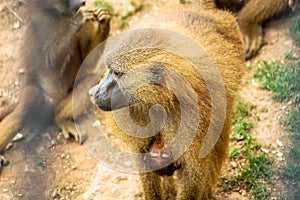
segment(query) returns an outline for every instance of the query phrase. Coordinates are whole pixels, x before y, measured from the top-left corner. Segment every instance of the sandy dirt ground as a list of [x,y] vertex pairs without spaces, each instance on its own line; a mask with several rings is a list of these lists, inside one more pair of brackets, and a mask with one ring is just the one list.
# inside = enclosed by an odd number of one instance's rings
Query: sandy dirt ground
[[[21,141],[13,142],[11,147],[4,154],[10,161],[10,165],[2,169],[0,177],[0,199],[7,200],[28,199],[55,199],[59,200],[76,199],[88,200],[93,199],[113,200],[128,199],[141,199],[142,195],[140,183],[138,175],[124,173],[113,170],[104,166],[89,153],[84,145],[80,145],[72,140],[66,141],[54,126],[47,130],[40,132],[33,129],[24,129],[19,132],[23,135]],[[25,18],[23,11],[24,3],[20,0],[0,0],[0,107],[18,101],[23,80],[26,73],[20,61],[20,48],[27,48],[22,45],[24,41],[24,32],[26,28],[26,22],[22,22]],[[286,149],[280,149],[275,141],[279,138],[287,146],[289,142],[286,134],[279,123],[279,119],[284,116],[288,106],[288,102],[282,103],[274,102],[271,97],[271,93],[261,89],[257,80],[253,80],[253,67],[248,67],[248,72],[244,79],[245,84],[240,92],[242,99],[257,106],[251,111],[251,118],[254,123],[253,134],[265,149],[269,150],[271,155],[280,152],[286,153]],[[288,32],[291,22],[300,16],[295,14],[274,20],[266,24],[265,30],[267,44],[260,50],[260,55],[248,62],[246,66],[256,66],[261,60],[283,60],[285,52],[295,48]],[[151,12],[158,12],[163,5],[177,3],[177,1],[164,0],[156,1],[144,0],[145,8],[130,19],[134,21]],[[217,199],[252,199],[249,191],[243,192],[238,190],[224,193],[221,188],[217,188]],[[131,6],[128,0],[114,0],[110,2],[117,10],[124,11]],[[281,193],[285,193],[287,189],[278,181],[274,189],[273,198]],[[119,20],[113,17],[111,35],[120,31]],[[231,166],[228,161],[223,168],[223,173],[231,172]],[[275,155],[276,163],[280,164],[284,162],[284,158],[277,159]]]

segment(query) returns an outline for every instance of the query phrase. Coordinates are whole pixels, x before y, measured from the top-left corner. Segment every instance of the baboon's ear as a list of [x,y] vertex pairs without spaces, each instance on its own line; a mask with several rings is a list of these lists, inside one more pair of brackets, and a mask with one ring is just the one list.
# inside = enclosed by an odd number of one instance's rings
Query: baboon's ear
[[163,74],[163,65],[160,64],[156,64],[152,66],[150,70],[151,74],[151,83],[154,84],[161,85],[165,82]]

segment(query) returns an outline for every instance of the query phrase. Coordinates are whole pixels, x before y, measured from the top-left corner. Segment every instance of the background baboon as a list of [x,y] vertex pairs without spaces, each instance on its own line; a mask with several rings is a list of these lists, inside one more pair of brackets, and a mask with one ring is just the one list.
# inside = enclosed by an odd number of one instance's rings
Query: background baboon
[[246,53],[245,57],[248,59],[254,56],[258,51],[261,47],[263,43],[263,36],[262,23],[287,9],[289,7],[295,10],[299,4],[299,0],[216,0],[218,7],[224,9],[228,9],[232,11],[239,11],[237,15],[239,25],[241,33],[243,37],[245,51]]
[[[73,122],[71,94],[77,72],[83,60],[89,52],[98,44],[107,38],[109,31],[110,13],[105,9],[99,9],[85,7],[85,1],[81,0],[62,0],[58,1],[48,0],[32,0],[27,2],[27,12],[29,16],[28,23],[28,28],[25,37],[25,49],[23,63],[26,70],[26,78],[19,102],[13,111],[9,109],[0,115],[3,119],[0,123],[0,150],[4,149],[14,135],[26,124],[37,125],[51,122],[55,116],[56,123],[62,130],[65,136],[73,135],[78,142],[81,142],[81,138],[77,134]],[[90,72],[86,72],[82,79],[83,84],[85,80],[84,76],[88,76]]]
[[251,1],[249,0],[216,0],[216,4],[218,8],[225,9],[229,9],[231,11],[235,11],[235,12],[240,10],[248,1]]
[[[210,94],[220,92],[221,88],[216,77],[212,75],[213,68],[202,55],[194,55],[195,49],[189,49],[184,46],[185,42],[179,39],[171,40],[172,35],[163,36],[157,33],[155,29],[134,29],[111,43],[108,41],[104,55],[104,61],[109,71],[99,84],[90,89],[91,100],[102,110],[111,112],[103,112],[113,129],[113,135],[122,140],[132,151],[147,154],[139,159],[152,171],[160,166],[164,166],[164,162],[171,161],[180,150],[185,153],[170,165],[154,172],[141,173],[140,177],[142,184],[145,199],[162,199],[162,192],[160,186],[161,176],[176,174],[178,178],[176,199],[180,200],[193,199],[211,199],[213,190],[220,172],[222,163],[227,155],[233,101],[243,72],[243,49],[235,18],[230,13],[220,10],[206,10],[192,9],[188,6],[182,6],[178,10],[174,9],[142,22],[136,28],[152,28],[167,29],[191,38],[204,48],[216,66],[223,80],[226,93],[226,103],[216,102],[223,99],[212,99]],[[217,106],[216,111],[226,109],[226,117],[221,135],[211,151],[202,159],[199,154],[210,123],[214,124],[214,119],[211,119],[213,106]],[[163,108],[167,119],[157,134],[144,138],[135,137],[131,134],[139,134],[138,130],[130,122],[129,118],[138,126],[147,126],[152,120],[163,121],[159,116],[161,110],[151,107],[158,104]],[[168,147],[176,136],[178,130],[182,122],[186,128],[179,143],[183,143],[188,140],[192,130],[192,120],[185,121],[181,118],[183,114],[199,117],[199,121],[196,125],[196,136],[186,150],[181,144],[176,147],[176,151]],[[189,62],[179,55],[161,48],[151,48],[158,45],[164,47],[172,47],[192,56],[205,70],[200,74]],[[205,76],[214,87],[214,91],[208,91],[208,87],[205,81]],[[191,88],[186,88],[182,81],[187,80]],[[172,90],[167,86],[174,86],[177,88]],[[195,105],[199,107],[199,111],[193,109]],[[192,94],[196,94],[196,99],[192,99]],[[183,80],[177,79],[179,73]],[[133,132],[129,134],[124,128]],[[151,112],[156,116],[151,118]],[[188,105],[185,110],[181,107]],[[181,98],[186,100],[180,103]],[[126,115],[129,110],[130,116]]]
[[263,36],[262,23],[274,16],[282,12],[289,7],[289,0],[250,0],[240,11],[237,16],[240,29],[242,36],[243,36],[244,46],[246,54],[246,59],[248,59],[255,55],[261,47],[263,43]]

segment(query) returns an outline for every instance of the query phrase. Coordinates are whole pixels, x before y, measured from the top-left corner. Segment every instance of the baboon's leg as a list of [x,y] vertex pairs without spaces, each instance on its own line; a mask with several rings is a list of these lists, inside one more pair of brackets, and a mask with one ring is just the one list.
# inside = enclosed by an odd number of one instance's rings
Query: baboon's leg
[[77,131],[74,122],[74,117],[76,118],[75,119],[81,116],[84,112],[88,111],[90,107],[92,104],[89,99],[91,99],[90,98],[87,91],[91,86],[92,85],[96,82],[97,78],[95,75],[87,75],[83,80],[79,82],[79,83],[67,97],[60,102],[56,109],[56,113],[55,120],[56,124],[62,129],[62,132],[65,138],[69,138],[71,134],[75,139],[79,144],[83,143],[83,135],[81,135]]
[[248,59],[255,55],[261,47],[263,43],[263,36],[262,23],[266,20],[283,11],[288,7],[288,0],[251,0],[241,10],[238,15],[238,22],[241,33],[243,38],[245,51],[246,53],[246,58]]
[[150,172],[149,173],[145,173],[140,175],[140,181],[141,179],[144,195],[144,199],[147,200],[161,200],[162,198],[161,190],[160,185],[160,176],[154,173]]
[[29,84],[23,89],[20,100],[14,111],[12,112],[3,119],[0,123],[0,150],[4,150],[6,146],[20,129],[22,128],[26,120],[28,120],[35,116],[30,116],[32,113],[33,108],[37,106],[42,104],[44,100],[44,95],[40,88],[30,84]]

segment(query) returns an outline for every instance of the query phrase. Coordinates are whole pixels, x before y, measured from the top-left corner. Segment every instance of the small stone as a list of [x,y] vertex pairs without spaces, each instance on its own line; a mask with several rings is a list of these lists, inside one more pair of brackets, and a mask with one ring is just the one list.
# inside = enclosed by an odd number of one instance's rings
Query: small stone
[[283,153],[281,152],[279,152],[275,155],[280,158],[281,157],[283,157]]
[[14,85],[18,87],[20,86],[20,82],[19,81],[15,81]]
[[15,179],[14,181],[13,179],[11,182],[11,185],[15,185],[16,183]]
[[245,190],[241,190],[239,191],[242,196],[247,196],[247,192]]
[[72,170],[76,170],[77,168],[77,167],[73,165],[71,166]]
[[233,161],[230,163],[233,168],[236,168],[237,167],[237,163]]
[[267,154],[269,153],[269,150],[262,148],[261,149],[262,151]]
[[12,148],[13,147],[13,143],[11,143],[7,144],[7,146],[5,148],[6,151]]
[[21,26],[20,22],[18,21],[14,23],[13,26],[14,29],[19,29]]
[[276,142],[278,146],[282,148],[284,146],[282,142],[278,139],[277,138]]
[[23,139],[23,134],[19,133],[15,134],[17,135],[11,140],[14,142],[19,141]]
[[3,11],[3,7],[4,6],[0,5],[0,12]]
[[19,70],[19,74],[25,74],[25,69],[24,68],[20,68]]
[[3,188],[3,192],[6,193],[9,191],[6,187],[4,190]]
[[252,84],[254,87],[258,87],[259,86],[257,82],[253,79],[252,80]]

